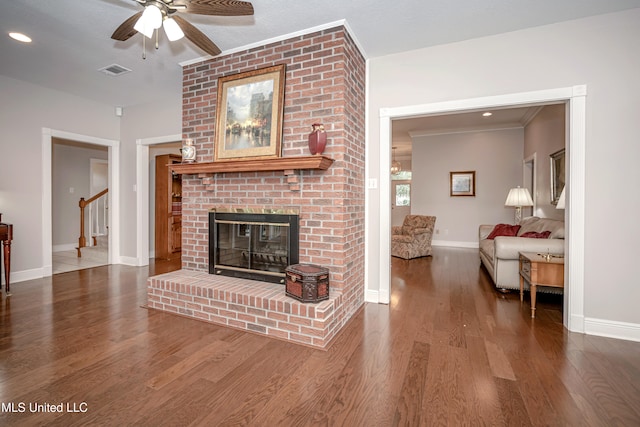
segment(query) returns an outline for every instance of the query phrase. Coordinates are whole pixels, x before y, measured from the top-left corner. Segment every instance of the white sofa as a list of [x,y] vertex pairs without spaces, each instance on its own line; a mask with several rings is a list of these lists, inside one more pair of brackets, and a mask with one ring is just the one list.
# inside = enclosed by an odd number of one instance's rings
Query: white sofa
[[[487,239],[496,225],[479,225],[479,254],[481,262],[489,273],[497,289],[506,289],[519,290],[519,252],[553,253],[552,254],[564,255],[565,243],[564,221],[535,217],[527,217],[521,221],[519,229],[516,236],[499,236],[492,239]],[[520,237],[526,233],[541,233],[549,230],[550,234],[548,238],[542,238]],[[561,292],[561,289],[549,288],[543,288],[539,291]],[[526,290],[529,284],[525,283]]]

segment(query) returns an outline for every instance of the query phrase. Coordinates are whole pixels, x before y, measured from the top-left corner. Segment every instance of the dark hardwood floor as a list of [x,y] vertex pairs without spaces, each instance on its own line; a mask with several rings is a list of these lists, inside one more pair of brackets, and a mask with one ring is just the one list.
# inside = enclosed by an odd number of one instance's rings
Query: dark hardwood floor
[[[517,293],[502,294],[495,291],[486,272],[480,268],[476,249],[435,248],[433,257],[406,261],[394,258],[391,304],[387,305],[367,304],[347,325],[326,352],[252,334],[145,309],[147,276],[180,267],[175,263],[157,263],[146,269],[114,265],[61,274],[47,279],[18,283],[12,286],[13,295],[0,300],[0,425],[119,425],[156,426],[164,425],[353,426],[487,425],[640,426],[640,343],[569,333],[562,326],[561,297],[540,296],[536,319],[531,320],[528,301],[521,305]],[[51,412],[62,404],[63,413]]]

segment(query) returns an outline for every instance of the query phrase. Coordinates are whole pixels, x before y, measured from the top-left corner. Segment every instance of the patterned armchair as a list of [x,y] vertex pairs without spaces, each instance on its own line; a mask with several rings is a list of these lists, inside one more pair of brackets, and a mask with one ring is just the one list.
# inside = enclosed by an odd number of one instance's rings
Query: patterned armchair
[[391,250],[392,256],[408,259],[432,255],[432,249],[431,244],[436,218],[435,216],[413,215],[406,215],[402,226],[394,226],[392,230],[392,237]]

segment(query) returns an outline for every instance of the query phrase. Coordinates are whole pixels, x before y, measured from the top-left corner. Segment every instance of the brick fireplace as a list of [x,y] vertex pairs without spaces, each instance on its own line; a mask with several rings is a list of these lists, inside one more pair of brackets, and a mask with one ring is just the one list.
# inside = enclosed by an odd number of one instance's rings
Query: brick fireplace
[[[217,81],[219,77],[281,64],[286,64],[282,157],[310,156],[307,139],[312,123],[323,123],[329,140],[324,155],[335,161],[326,170],[316,169],[184,174],[182,178],[182,270],[149,278],[148,295],[149,307],[312,346],[325,347],[364,302],[364,272],[365,80],[365,61],[347,30],[340,26],[185,66],[183,70],[183,137],[193,139],[197,150],[197,164],[213,162],[216,119]],[[222,277],[209,274],[209,212],[213,209],[283,209],[297,212],[299,216],[299,262],[322,265],[330,270],[330,298],[317,304],[304,304],[285,296],[285,288],[279,284],[257,282],[235,277]]]

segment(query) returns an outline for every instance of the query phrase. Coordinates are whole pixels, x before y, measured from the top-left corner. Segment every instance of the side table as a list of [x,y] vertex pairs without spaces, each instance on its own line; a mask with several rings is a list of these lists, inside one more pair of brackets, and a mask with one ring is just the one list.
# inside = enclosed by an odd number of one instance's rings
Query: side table
[[521,252],[519,258],[520,292],[520,299],[523,303],[524,285],[525,280],[530,284],[531,306],[531,318],[535,318],[536,294],[537,286],[557,287],[564,288],[564,256],[553,255],[549,257],[537,253],[525,252]]
[[[4,255],[4,269],[6,290],[5,291],[6,295],[10,295],[10,265],[11,243],[13,236],[13,228],[12,224],[8,224],[2,223],[2,216],[0,213],[0,242],[2,242],[3,249]],[[1,283],[0,285],[0,293],[1,291]],[[0,254],[0,258],[3,256]]]

